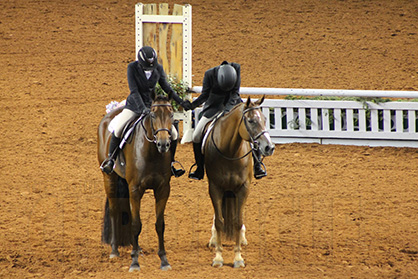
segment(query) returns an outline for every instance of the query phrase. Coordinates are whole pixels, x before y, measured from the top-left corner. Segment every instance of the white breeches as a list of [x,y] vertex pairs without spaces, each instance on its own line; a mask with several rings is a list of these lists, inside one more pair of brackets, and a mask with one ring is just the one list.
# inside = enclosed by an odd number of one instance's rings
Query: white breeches
[[205,128],[206,124],[211,121],[217,116],[215,115],[212,117],[208,118],[204,116],[199,120],[198,124],[195,129],[193,133],[193,137],[192,139],[193,143],[199,143],[202,141],[204,128]]
[[[128,123],[136,117],[138,116],[138,114],[130,110],[125,108],[122,112],[115,116],[113,120],[109,123],[108,129],[112,134],[113,132],[116,137],[120,138],[122,135],[123,130],[127,123]],[[178,133],[176,129],[173,124],[171,129],[171,133],[172,139],[173,141],[178,139]]]

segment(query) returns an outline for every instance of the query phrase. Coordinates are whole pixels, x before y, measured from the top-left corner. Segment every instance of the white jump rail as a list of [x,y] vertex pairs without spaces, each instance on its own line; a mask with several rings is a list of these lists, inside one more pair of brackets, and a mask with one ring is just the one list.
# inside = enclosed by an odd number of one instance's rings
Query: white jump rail
[[[262,109],[267,120],[269,132],[275,144],[297,142],[328,144],[360,145],[373,146],[418,147],[418,102],[401,102],[397,101],[381,103],[349,101],[296,100],[266,99],[262,105]],[[389,91],[343,90],[299,89],[287,89],[241,88],[240,94],[267,95],[285,95],[290,93],[294,95],[320,96],[371,97],[406,98],[418,98],[418,92],[412,91]],[[200,92],[201,88],[194,87],[193,91]],[[196,110],[197,115],[201,109]]]

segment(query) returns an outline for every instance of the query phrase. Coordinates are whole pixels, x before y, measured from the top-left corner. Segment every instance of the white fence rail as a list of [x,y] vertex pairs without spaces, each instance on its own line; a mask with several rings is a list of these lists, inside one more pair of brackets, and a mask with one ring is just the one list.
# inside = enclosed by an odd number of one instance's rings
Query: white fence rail
[[418,147],[418,102],[390,102],[377,104],[372,102],[340,101],[294,100],[277,100],[267,99],[262,105],[263,112],[266,116],[270,134],[275,143],[302,142],[313,142],[325,144],[338,144],[380,146]]
[[[418,98],[418,91],[398,91],[376,90],[354,90],[332,89],[312,89],[290,88],[276,88],[254,87],[240,87],[240,95],[287,95],[310,96],[328,96],[351,97],[364,97],[397,98]],[[201,85],[193,87],[193,91],[200,93],[202,89]]]
[[[266,116],[270,135],[275,143],[286,143],[297,142],[331,144],[362,145],[373,146],[418,147],[418,102],[389,102],[376,104],[372,102],[342,101],[298,100],[266,99],[262,105],[263,112]],[[367,96],[381,96],[372,91],[363,91]],[[418,96],[418,92],[411,92],[406,96],[414,98]],[[257,90],[258,93],[251,93],[259,95],[264,93]],[[246,90],[242,90],[240,94],[245,94]],[[197,109],[195,113],[199,113],[201,109]],[[387,90],[379,92],[386,94]],[[339,95],[334,92],[332,96]],[[346,92],[352,90],[342,90]]]

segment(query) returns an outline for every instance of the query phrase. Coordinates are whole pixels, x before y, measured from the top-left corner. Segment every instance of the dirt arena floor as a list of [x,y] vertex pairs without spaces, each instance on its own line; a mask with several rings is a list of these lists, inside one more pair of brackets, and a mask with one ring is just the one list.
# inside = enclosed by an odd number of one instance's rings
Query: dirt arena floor
[[[245,214],[249,245],[244,248],[245,268],[236,270],[231,266],[233,260],[232,243],[226,243],[224,255],[225,265],[221,270],[212,268],[213,249],[207,247],[212,220],[212,210],[207,190],[207,180],[191,181],[185,176],[172,180],[172,190],[166,212],[166,248],[173,270],[165,272],[159,270],[153,199],[149,193],[145,195],[142,211],[144,227],[139,240],[145,254],[140,258],[141,272],[129,274],[130,249],[124,248],[119,259],[109,260],[110,247],[101,244],[101,228],[105,197],[96,155],[96,128],[110,100],[123,100],[128,94],[126,67],[135,57],[134,12],[135,0],[1,0],[0,5],[0,121],[2,135],[0,139],[0,278],[352,278],[418,278],[418,150],[410,148],[331,146],[312,144],[277,144],[274,156],[265,159],[269,176],[253,183]],[[193,63],[194,85],[201,85],[204,71],[226,59],[242,64],[242,86],[267,87],[400,90],[418,90],[418,0],[383,1],[243,0],[190,0],[193,7]],[[177,158],[187,169],[193,164],[191,144],[179,145]]]

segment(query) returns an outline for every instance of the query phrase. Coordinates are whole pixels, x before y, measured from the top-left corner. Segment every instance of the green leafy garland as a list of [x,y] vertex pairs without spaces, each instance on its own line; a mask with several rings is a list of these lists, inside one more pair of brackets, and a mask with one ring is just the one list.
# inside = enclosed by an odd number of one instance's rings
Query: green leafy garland
[[[185,100],[187,96],[189,88],[187,82],[178,79],[177,76],[168,75],[168,76],[167,80],[171,87],[178,95],[181,99]],[[167,95],[158,83],[157,84],[155,90],[156,94]],[[174,111],[179,111],[180,107],[181,108],[179,104],[177,104],[174,100],[170,100],[173,107]]]

